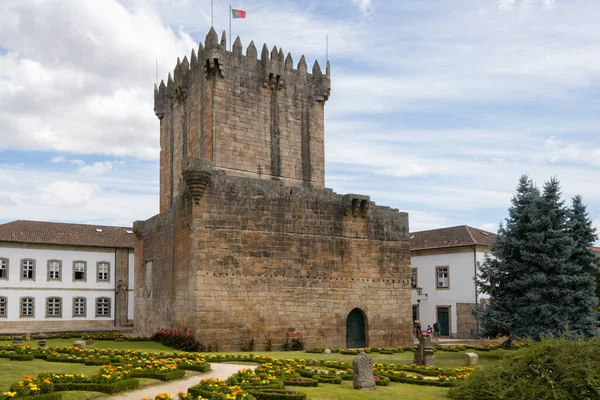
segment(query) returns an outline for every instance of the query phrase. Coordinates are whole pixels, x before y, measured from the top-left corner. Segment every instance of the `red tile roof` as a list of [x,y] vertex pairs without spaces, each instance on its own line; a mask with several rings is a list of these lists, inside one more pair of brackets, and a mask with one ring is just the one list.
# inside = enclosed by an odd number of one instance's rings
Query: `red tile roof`
[[0,225],[0,242],[63,245],[120,248],[135,248],[136,237],[133,233],[133,229],[128,227],[122,227],[48,222],[18,220]]
[[496,234],[465,225],[452,227],[410,233],[410,246],[411,250],[418,250],[444,248],[461,247],[478,245],[485,246],[489,246],[495,238]]
[[594,252],[597,257],[600,257],[600,247],[590,247],[590,249]]

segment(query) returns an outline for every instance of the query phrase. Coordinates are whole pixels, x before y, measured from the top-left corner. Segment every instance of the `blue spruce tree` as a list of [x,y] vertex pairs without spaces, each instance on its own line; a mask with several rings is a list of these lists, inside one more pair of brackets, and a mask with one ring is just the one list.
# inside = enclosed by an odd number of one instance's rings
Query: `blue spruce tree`
[[534,217],[535,206],[539,198],[539,192],[527,176],[521,176],[516,193],[512,199],[512,204],[508,211],[509,215],[504,224],[500,226],[496,240],[490,247],[493,257],[486,256],[484,263],[480,267],[480,273],[477,281],[479,290],[490,297],[489,305],[477,313],[481,323],[483,336],[488,337],[506,336],[510,338],[514,337],[516,326],[515,318],[518,307],[518,301],[523,294],[519,279],[527,269],[527,262],[522,253],[526,254],[529,243],[528,234],[531,230]]
[[505,223],[499,230],[495,243],[489,248],[494,257],[486,257],[477,280],[480,291],[491,298],[488,307],[478,311],[484,336],[494,337],[505,336],[512,338],[528,337],[536,340],[547,334],[559,334],[568,330],[589,334],[595,323],[595,315],[593,309],[595,303],[593,254],[588,253],[587,248],[595,239],[585,208],[579,199],[570,210],[566,208],[561,198],[559,181],[554,178],[545,184],[541,194],[526,175],[520,181]]
[[598,273],[596,265],[597,262],[595,254],[592,252],[591,247],[597,239],[595,228],[593,226],[581,197],[578,195],[572,199],[572,205],[569,211],[568,231],[575,243],[571,258],[573,270],[573,274],[580,277],[578,290],[578,294],[572,306],[571,320],[568,326],[575,331],[590,335],[592,330],[598,323],[598,316],[594,308],[597,304],[596,284]]

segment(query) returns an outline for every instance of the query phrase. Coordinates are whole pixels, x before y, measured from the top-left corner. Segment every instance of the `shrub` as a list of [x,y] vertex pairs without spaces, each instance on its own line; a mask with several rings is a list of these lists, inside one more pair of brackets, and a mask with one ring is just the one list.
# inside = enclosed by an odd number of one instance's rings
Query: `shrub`
[[137,389],[139,385],[139,379],[126,379],[110,383],[57,383],[53,386],[55,391],[90,391],[106,393],[110,394],[130,390]]
[[156,380],[166,381],[178,379],[182,378],[185,374],[185,371],[182,369],[176,369],[171,371],[166,372],[161,372],[149,370],[137,371],[134,370],[131,374],[132,377],[143,378],[158,379]]
[[304,351],[307,353],[321,354],[325,352],[324,351],[325,349],[321,347],[317,347],[317,348],[306,350]]
[[315,379],[307,378],[291,378],[293,379],[288,379],[284,381],[285,386],[291,386],[310,387],[317,387],[319,382]]
[[296,399],[301,400],[306,399],[307,395],[302,392],[291,391],[277,390],[267,392],[257,391],[250,391],[251,394],[256,397],[257,400],[281,400]]
[[449,397],[456,400],[469,399],[489,400],[550,399],[600,399],[600,378],[598,374],[600,367],[600,342],[595,340],[575,341],[562,337],[560,338],[543,338],[540,342],[523,349],[493,365],[479,369],[449,392]]
[[153,335],[153,340],[161,343],[169,347],[188,352],[201,352],[205,350],[205,347],[200,340],[195,339],[193,332],[185,327],[183,331],[162,329]]

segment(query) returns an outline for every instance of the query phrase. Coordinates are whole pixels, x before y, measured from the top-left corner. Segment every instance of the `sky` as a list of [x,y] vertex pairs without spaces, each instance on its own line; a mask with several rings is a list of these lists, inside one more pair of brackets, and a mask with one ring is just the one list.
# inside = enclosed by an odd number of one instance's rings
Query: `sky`
[[[539,187],[552,176],[560,180],[565,201],[580,193],[596,226],[600,230],[600,23],[600,2],[595,0],[289,0],[214,0],[214,25],[219,33],[228,28],[228,5],[247,11],[247,18],[233,20],[233,37],[239,35],[245,48],[252,39],[258,47],[280,45],[297,62],[304,53],[310,68],[315,59],[324,67],[328,34],[332,81],[331,96],[325,107],[326,186],[337,192],[367,194],[377,203],[409,212],[411,232],[465,224],[494,232],[505,218],[520,175],[528,174]],[[23,219],[131,226],[158,213],[159,122],[153,112],[153,87],[157,77],[164,80],[180,58],[202,43],[211,25],[211,0],[1,0],[0,5],[0,222]]]

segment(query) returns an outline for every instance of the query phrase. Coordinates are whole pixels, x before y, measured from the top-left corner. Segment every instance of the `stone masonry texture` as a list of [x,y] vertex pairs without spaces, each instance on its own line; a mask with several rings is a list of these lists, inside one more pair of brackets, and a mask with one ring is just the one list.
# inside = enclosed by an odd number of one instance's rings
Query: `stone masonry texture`
[[377,206],[366,196],[337,194],[324,187],[324,103],[329,95],[329,65],[324,75],[317,64],[309,75],[303,56],[295,70],[289,54],[284,60],[283,51],[264,47],[259,61],[252,43],[243,57],[239,39],[234,43],[232,52],[226,51],[225,37],[219,45],[216,33],[211,29],[203,46],[190,59],[178,62],[173,78],[155,90],[155,110],[161,125],[160,214],[146,221],[137,221],[133,227],[139,239],[136,249],[135,331],[148,336],[160,328],[191,329],[202,336],[203,343],[236,350],[241,339],[254,337],[260,350],[263,336],[270,335],[276,347],[284,342],[286,332],[301,332],[308,346],[346,347],[346,317],[356,307],[364,312],[367,346],[409,345],[412,341],[408,215],[388,207]]

